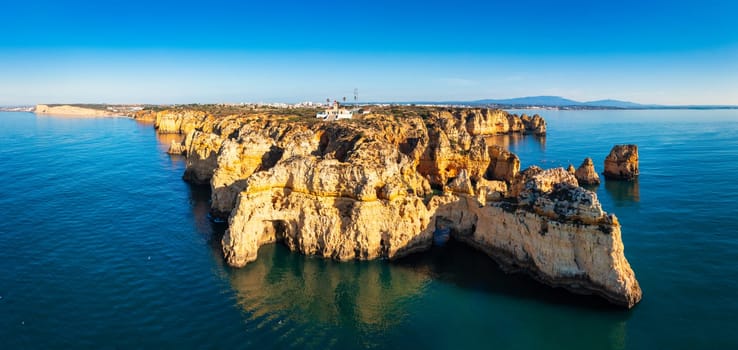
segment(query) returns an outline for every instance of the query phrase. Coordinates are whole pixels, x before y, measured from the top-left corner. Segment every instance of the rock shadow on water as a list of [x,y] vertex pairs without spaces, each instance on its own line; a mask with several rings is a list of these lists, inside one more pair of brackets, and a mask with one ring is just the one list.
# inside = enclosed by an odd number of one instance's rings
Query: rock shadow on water
[[500,294],[511,297],[537,300],[552,304],[584,309],[611,312],[615,315],[622,315],[625,319],[629,313],[595,295],[589,295],[575,294],[562,288],[556,288],[545,285],[522,273],[505,273],[495,261],[485,254],[452,238],[442,246],[433,246],[428,252],[416,254],[393,261],[390,265],[400,268],[409,268],[427,275],[431,279],[453,284],[459,287],[494,294]]
[[188,184],[189,192],[189,203],[192,213],[196,230],[204,236],[215,255],[222,259],[222,249],[221,240],[227,228],[227,221],[214,220],[210,212],[210,203],[211,191],[209,186],[205,185]]
[[626,206],[631,204],[640,202],[640,196],[639,179],[636,177],[633,181],[610,180],[605,180],[605,189],[609,195],[613,200],[614,204],[619,207]]

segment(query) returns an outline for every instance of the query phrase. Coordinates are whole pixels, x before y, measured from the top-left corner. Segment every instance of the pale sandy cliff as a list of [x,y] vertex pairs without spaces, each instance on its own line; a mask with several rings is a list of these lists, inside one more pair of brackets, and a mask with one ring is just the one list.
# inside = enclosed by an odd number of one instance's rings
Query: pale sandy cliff
[[110,111],[99,109],[86,108],[67,105],[51,106],[40,104],[34,108],[34,113],[41,114],[72,116],[90,116],[94,117],[111,116],[124,116],[124,113],[117,113]]

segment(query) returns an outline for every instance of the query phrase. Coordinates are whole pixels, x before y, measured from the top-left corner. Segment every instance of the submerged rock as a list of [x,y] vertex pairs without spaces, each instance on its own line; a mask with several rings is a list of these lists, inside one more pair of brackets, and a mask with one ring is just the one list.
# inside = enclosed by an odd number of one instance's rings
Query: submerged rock
[[596,185],[600,184],[600,180],[599,176],[595,170],[593,162],[591,158],[587,157],[575,172],[575,176],[579,183],[585,185]]
[[[185,179],[197,183],[210,183],[212,190],[212,209],[215,216],[228,217],[229,227],[222,239],[223,252],[229,265],[241,267],[257,259],[259,246],[280,241],[293,251],[339,260],[387,258],[392,259],[430,248],[436,229],[449,229],[453,238],[484,251],[508,271],[524,272],[549,285],[566,288],[579,293],[595,293],[619,305],[631,307],[641,299],[641,290],[624,255],[618,220],[603,211],[595,193],[580,187],[574,175],[561,168],[545,170],[534,166],[521,172],[519,157],[501,147],[487,145],[484,135],[514,132],[545,132],[545,122],[540,118],[519,117],[501,111],[481,109],[431,109],[422,116],[385,114],[381,113],[362,115],[358,121],[319,122],[286,116],[243,115],[218,118],[199,116],[183,142],[187,159]],[[196,113],[178,113],[167,130],[186,130],[176,118],[191,119]]]
[[638,149],[637,145],[631,144],[626,145],[615,145],[611,150],[604,162],[604,175],[606,179],[619,180],[632,180],[639,175],[639,162]]

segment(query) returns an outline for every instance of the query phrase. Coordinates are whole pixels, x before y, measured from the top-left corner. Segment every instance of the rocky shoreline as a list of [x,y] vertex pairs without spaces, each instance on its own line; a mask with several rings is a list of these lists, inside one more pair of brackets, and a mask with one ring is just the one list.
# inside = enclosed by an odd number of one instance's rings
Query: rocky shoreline
[[211,185],[212,215],[228,218],[229,228],[222,239],[224,255],[229,265],[240,267],[256,260],[259,246],[280,241],[293,251],[339,260],[388,258],[394,259],[430,248],[436,230],[450,230],[452,238],[485,252],[507,271],[525,272],[541,282],[578,293],[593,293],[621,306],[631,308],[641,299],[642,291],[624,255],[618,218],[603,211],[595,193],[580,187],[576,177],[593,179],[591,161],[583,163],[577,176],[562,168],[544,170],[533,166],[521,172],[519,157],[499,146],[487,144],[486,136],[514,133],[546,135],[546,122],[539,116],[519,116],[492,109],[407,108],[398,110],[379,109],[353,120],[324,122],[305,117],[258,112],[219,116],[193,109],[136,112],[134,119],[153,120],[158,132],[187,134],[182,144],[173,144],[169,152],[186,154],[187,166],[183,177],[189,182]]

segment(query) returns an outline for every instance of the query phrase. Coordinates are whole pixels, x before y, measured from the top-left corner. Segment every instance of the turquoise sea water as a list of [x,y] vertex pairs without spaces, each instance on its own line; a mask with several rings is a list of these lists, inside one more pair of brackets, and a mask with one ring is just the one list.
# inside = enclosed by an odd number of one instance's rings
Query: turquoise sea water
[[94,119],[39,116],[26,113],[0,113],[0,349],[32,348],[344,348],[679,349],[738,349],[738,110],[711,111],[542,111],[549,124],[548,137],[496,137],[520,156],[524,165],[565,166],[591,155],[598,170],[613,143],[635,143],[640,146],[641,176],[636,184],[606,182],[595,189],[605,209],[620,217],[626,254],[645,293],[641,304],[629,311],[613,308],[593,297],[574,296],[560,290],[545,287],[519,275],[504,275],[488,257],[454,242],[393,263],[382,261],[341,263],[293,254],[280,245],[262,247],[258,261],[240,270],[224,266],[218,243],[224,228],[207,220],[209,190],[182,182],[183,159],[163,153],[172,136],[156,136],[151,125],[120,118]]

